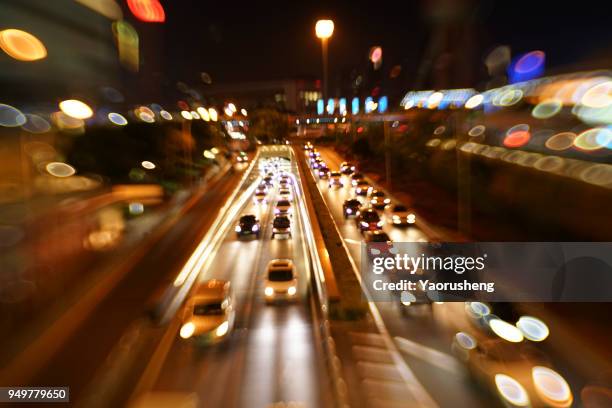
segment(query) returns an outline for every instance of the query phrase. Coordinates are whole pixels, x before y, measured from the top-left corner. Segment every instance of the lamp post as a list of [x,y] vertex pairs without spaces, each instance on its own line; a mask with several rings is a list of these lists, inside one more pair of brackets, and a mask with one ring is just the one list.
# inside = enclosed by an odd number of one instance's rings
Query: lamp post
[[321,39],[322,47],[323,73],[323,99],[327,101],[328,95],[328,39],[332,36],[334,29],[334,24],[332,20],[317,20],[315,27],[315,32],[317,37]]

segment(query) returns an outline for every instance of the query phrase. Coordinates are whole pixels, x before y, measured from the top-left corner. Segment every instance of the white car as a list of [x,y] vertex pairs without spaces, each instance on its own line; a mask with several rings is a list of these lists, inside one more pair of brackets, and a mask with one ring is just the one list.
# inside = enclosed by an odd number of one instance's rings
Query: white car
[[181,338],[186,339],[194,338],[205,344],[211,344],[224,340],[231,334],[234,324],[235,318],[235,314],[233,298],[231,287],[229,281],[213,279],[202,283],[195,291],[195,292],[187,301],[184,308],[181,328],[179,334]]
[[290,215],[291,211],[291,202],[285,199],[280,199],[277,203],[274,210],[274,215]]
[[266,276],[264,280],[264,293],[266,302],[272,302],[278,300],[293,300],[297,299],[298,280],[296,272],[292,261],[288,259],[276,259],[269,262],[266,271]]
[[390,223],[396,226],[406,226],[415,223],[416,219],[415,214],[409,211],[404,205],[397,204],[392,206],[388,210],[387,217]]
[[332,171],[329,175],[329,186],[330,188],[334,186],[339,187],[343,187],[342,176],[340,172],[336,171]]

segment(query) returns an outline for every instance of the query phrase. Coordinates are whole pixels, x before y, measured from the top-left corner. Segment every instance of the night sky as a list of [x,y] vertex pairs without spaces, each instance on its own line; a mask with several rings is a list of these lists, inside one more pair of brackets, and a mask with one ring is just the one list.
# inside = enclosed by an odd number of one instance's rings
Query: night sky
[[[199,80],[199,72],[206,71],[218,82],[308,77],[319,77],[321,68],[320,44],[314,35],[314,22],[321,17],[335,20],[335,32],[330,44],[331,79],[339,78],[351,70],[367,64],[368,49],[374,45],[382,45],[384,52],[384,68],[400,64],[409,72],[414,72],[420,63],[432,31],[425,9],[439,10],[443,0],[399,1],[339,1],[319,3],[314,1],[248,2],[182,0],[164,2],[167,16],[165,27],[166,76],[192,83]],[[511,45],[513,55],[538,48],[547,52],[547,67],[562,67],[579,62],[611,58],[612,30],[609,21],[609,13],[594,1],[585,0],[578,2],[543,1],[475,0],[469,8],[471,14],[470,27],[477,39],[475,64],[480,64],[486,51],[499,44]]]

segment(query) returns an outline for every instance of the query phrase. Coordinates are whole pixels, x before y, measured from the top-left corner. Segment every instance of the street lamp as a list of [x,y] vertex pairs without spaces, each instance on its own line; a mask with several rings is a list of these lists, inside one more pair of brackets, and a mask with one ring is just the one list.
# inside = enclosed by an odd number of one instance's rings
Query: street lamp
[[334,24],[332,20],[317,20],[315,27],[315,32],[317,37],[321,39],[322,45],[323,71],[323,99],[327,98],[328,94],[328,56],[327,47],[328,39],[332,36],[334,29]]

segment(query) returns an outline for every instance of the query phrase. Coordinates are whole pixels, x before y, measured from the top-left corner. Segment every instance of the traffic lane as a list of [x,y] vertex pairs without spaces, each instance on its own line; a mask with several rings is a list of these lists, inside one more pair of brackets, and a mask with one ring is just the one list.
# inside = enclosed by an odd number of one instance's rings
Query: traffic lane
[[[309,277],[307,273],[303,224],[294,199],[292,222],[293,233],[290,240],[271,239],[271,225],[267,226],[262,264],[259,275],[254,304],[254,316],[250,331],[245,373],[241,407],[264,406],[277,402],[295,402],[309,406],[324,406],[319,381],[325,377],[324,369],[318,358],[312,326],[311,312],[308,300],[308,287]],[[295,303],[266,304],[263,298],[264,289],[263,278],[265,265],[274,258],[288,258],[293,260],[298,276],[298,285],[299,301]],[[261,373],[269,373],[267,378]]]
[[[162,283],[173,279],[180,267],[194,250],[195,245],[210,226],[213,220],[214,209],[220,209],[240,180],[242,174],[233,172],[227,174],[195,201],[193,205],[138,262],[98,304],[79,326],[41,368],[25,383],[53,386],[71,386],[71,399],[78,400],[81,392],[95,374],[96,370],[105,360],[121,336],[133,322],[146,314],[147,302]],[[81,357],[87,355],[86,360]]]
[[271,239],[271,225],[275,190],[270,193],[271,204],[257,205],[250,201],[239,214],[253,213],[258,214],[261,222],[261,239],[236,240],[234,230],[228,231],[225,240],[208,269],[209,274],[202,274],[200,280],[214,278],[231,280],[236,299],[237,317],[234,335],[226,343],[206,348],[199,348],[176,337],[155,388],[162,391],[196,392],[202,401],[206,401],[206,406],[266,406],[277,401],[301,401],[310,406],[320,406],[318,379],[322,377],[319,372],[308,304],[305,300],[308,292],[307,280],[302,275],[298,281],[298,292],[303,300],[296,304],[266,305],[263,299],[263,279],[267,263],[274,258],[292,258],[298,271],[306,270],[302,247],[302,231],[298,221],[299,214],[294,216],[292,239],[287,240]]
[[[233,334],[226,342],[206,347],[195,345],[192,340],[185,341],[176,334],[174,340],[154,388],[158,391],[168,391],[190,393],[196,393],[201,402],[206,401],[207,406],[238,406],[238,398],[232,390],[238,390],[242,381],[242,364],[246,347],[247,324],[246,318],[250,312],[254,281],[264,240],[249,236],[238,239],[234,230],[240,216],[247,214],[255,214],[260,220],[262,227],[268,223],[271,210],[268,206],[257,206],[249,199],[231,223],[222,243],[216,253],[211,254],[212,262],[205,271],[200,272],[196,284],[200,284],[209,279],[221,279],[230,281],[233,289],[237,314]],[[183,309],[179,307],[179,317]]]
[[[407,346],[401,347],[405,359],[427,389],[433,392],[434,397],[442,406],[453,406],[453,405],[481,407],[499,406],[499,402],[487,394],[474,391],[474,384],[469,378],[465,369],[457,364],[457,360],[450,355],[453,333],[447,332],[439,324],[436,314],[448,305],[423,305],[412,307],[406,316],[401,313],[402,306],[399,301],[375,303],[391,336],[409,340],[411,349],[406,353]],[[327,181],[318,181],[318,186],[337,225],[357,266],[360,267],[362,235],[353,218],[344,219],[342,203],[353,196],[348,177],[343,175],[344,187],[329,189]],[[409,242],[427,240],[425,234],[416,227],[410,226],[402,228],[394,227],[385,222],[384,229],[394,241]],[[338,168],[341,162],[326,152],[320,149],[323,158],[330,168]],[[450,369],[442,368],[437,360],[450,362]],[[434,392],[441,387],[445,389],[445,393]],[[448,313],[457,313],[456,309],[449,309]],[[382,281],[387,278],[381,275]]]

